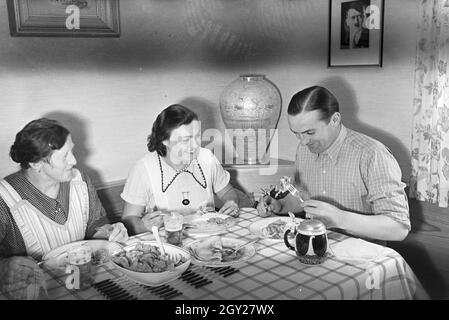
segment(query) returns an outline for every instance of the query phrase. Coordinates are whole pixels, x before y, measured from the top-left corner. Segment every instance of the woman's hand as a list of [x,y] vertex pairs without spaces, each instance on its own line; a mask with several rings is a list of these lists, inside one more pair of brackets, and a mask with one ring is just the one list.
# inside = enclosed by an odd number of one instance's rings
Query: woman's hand
[[118,223],[112,224],[107,224],[97,228],[97,232],[94,234],[93,238],[102,239],[108,239],[108,241],[112,241],[121,243],[125,243],[128,239],[129,238],[127,230],[123,223],[119,222]]
[[229,215],[233,217],[238,217],[239,215],[239,207],[237,203],[233,200],[227,200],[221,208],[218,213],[223,214]]
[[33,299],[38,299],[40,288],[44,280],[42,271],[39,267],[34,259],[30,257],[19,256],[12,257],[0,260],[0,289],[8,298],[16,300]]
[[111,241],[122,243],[126,243],[126,242],[129,238],[127,230],[123,223],[119,222],[112,225],[112,230],[109,235],[108,240]]
[[164,225],[163,215],[161,211],[155,211],[157,212],[150,213],[143,216],[142,219],[144,225],[147,230],[148,228],[148,231],[151,231],[152,227],[155,226],[159,229]]

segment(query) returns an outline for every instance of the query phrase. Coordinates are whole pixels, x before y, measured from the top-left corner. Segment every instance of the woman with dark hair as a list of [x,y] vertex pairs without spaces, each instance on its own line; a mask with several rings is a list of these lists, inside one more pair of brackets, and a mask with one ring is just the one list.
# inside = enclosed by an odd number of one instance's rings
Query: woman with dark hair
[[[72,152],[74,145],[69,131],[54,120],[42,118],[29,122],[16,136],[15,141],[10,150],[11,159],[20,164],[21,170],[0,180],[0,290],[13,299],[31,298],[26,292],[33,292],[32,288],[38,286],[36,275],[42,275],[37,263],[48,252],[69,242],[92,238],[106,238],[112,241],[124,242],[128,239],[127,231],[122,223],[116,223],[99,231],[95,229],[108,223],[104,209],[88,176],[75,168],[76,160]],[[109,229],[108,233],[103,231]]]
[[149,153],[139,160],[131,170],[121,196],[125,202],[122,219],[131,234],[135,234],[148,231],[142,220],[142,215],[156,211],[166,212],[175,211],[185,214],[193,213],[202,207],[215,207],[214,194],[224,203],[219,212],[237,217],[239,209],[239,199],[236,191],[229,182],[230,176],[210,150],[201,147],[201,136],[200,123],[196,114],[186,107],[174,104],[168,107],[159,114],[153,125],[151,134],[148,138],[148,147]]

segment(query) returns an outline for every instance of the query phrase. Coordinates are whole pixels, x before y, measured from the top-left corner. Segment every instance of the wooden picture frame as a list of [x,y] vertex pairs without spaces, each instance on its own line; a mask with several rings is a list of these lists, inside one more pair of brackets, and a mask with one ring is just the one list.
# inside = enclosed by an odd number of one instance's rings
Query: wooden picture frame
[[[119,0],[11,0],[7,0],[7,4],[11,36],[16,37],[120,37]],[[68,6],[76,6],[75,10],[78,8],[79,18],[77,28],[66,24],[68,19],[75,11],[69,11],[66,14],[66,9],[69,10]]]
[[384,0],[330,0],[329,13],[329,40],[328,67],[370,66],[382,67],[383,61],[383,39],[384,17]]

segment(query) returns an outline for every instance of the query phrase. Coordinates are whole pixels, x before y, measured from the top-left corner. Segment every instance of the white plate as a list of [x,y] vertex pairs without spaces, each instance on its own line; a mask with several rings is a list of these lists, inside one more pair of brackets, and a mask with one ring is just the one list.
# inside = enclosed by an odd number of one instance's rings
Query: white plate
[[[191,254],[191,259],[193,264],[201,266],[217,267],[221,267],[230,266],[245,261],[249,259],[255,255],[256,251],[255,247],[252,245],[248,245],[239,250],[239,253],[243,251],[243,255],[239,256],[237,259],[230,261],[223,262],[215,261],[205,261],[197,259],[194,254]],[[241,245],[249,241],[247,240],[242,240],[234,238],[225,237],[221,237],[221,241],[226,248],[226,244],[231,244],[235,246]],[[192,253],[190,249],[192,245],[194,246],[200,242],[205,240],[200,239],[192,242],[183,247],[190,253]]]
[[[184,223],[192,225],[196,225],[198,227],[190,227],[185,229],[188,235],[195,237],[195,236],[200,237],[223,234],[227,232],[228,228],[236,224],[236,219],[228,215],[211,212],[201,215],[192,215],[184,217]],[[207,221],[212,218],[217,218],[225,220],[224,224],[211,223]]]
[[58,270],[65,270],[66,265],[68,261],[68,252],[74,248],[85,245],[90,247],[94,253],[99,250],[103,249],[107,250],[109,254],[112,254],[113,252],[121,249],[121,247],[118,243],[112,242],[105,240],[81,240],[83,241],[78,241],[67,244],[54,249],[43,256],[44,266],[51,269]]
[[[292,220],[290,217],[286,216],[278,216],[280,217],[276,217],[262,218],[257,221],[252,223],[249,227],[250,232],[255,235],[261,238],[269,240],[278,241],[284,241],[283,236],[279,239],[274,238],[266,236],[263,231],[268,225],[274,222],[279,220],[284,221],[289,224]],[[298,224],[304,220],[300,218],[295,218],[295,223]]]

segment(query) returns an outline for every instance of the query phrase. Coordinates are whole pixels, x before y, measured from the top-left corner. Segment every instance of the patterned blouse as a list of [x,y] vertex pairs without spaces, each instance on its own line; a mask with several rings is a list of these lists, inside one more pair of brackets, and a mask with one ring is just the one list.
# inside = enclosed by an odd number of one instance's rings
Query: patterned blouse
[[[68,215],[70,192],[70,182],[62,182],[56,199],[50,198],[37,189],[25,176],[23,172],[19,171],[4,178],[17,192],[23,199],[28,201],[46,216],[57,223],[62,224],[66,222]],[[23,256],[27,255],[24,241],[19,229],[5,201],[0,196],[0,258],[7,258],[13,256]],[[85,238],[90,238],[96,231],[95,229],[109,222],[104,209],[97,195],[95,188],[87,175],[81,171],[82,178],[87,184],[89,199],[89,216]]]

